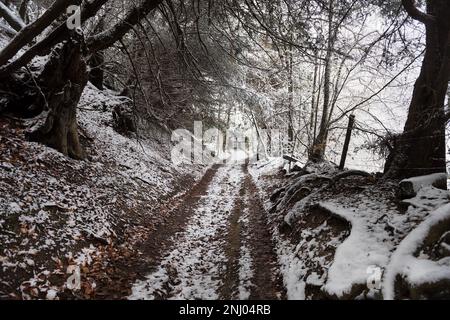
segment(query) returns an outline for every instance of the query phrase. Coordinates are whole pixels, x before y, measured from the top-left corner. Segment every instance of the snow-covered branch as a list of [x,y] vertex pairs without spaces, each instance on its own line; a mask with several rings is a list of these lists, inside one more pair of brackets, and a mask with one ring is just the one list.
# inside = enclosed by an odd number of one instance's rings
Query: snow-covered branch
[[41,33],[63,13],[69,5],[79,4],[81,0],[60,0],[54,2],[37,20],[30,24],[19,29],[19,32],[14,38],[0,53],[0,66],[5,64],[21,49],[30,42],[37,36]]
[[5,34],[10,37],[14,37],[17,33],[18,32],[7,25],[5,24],[0,24],[0,31],[4,33]]
[[25,27],[25,24],[21,18],[17,15],[2,2],[0,0],[0,17],[4,18],[5,20],[14,30],[18,31]]

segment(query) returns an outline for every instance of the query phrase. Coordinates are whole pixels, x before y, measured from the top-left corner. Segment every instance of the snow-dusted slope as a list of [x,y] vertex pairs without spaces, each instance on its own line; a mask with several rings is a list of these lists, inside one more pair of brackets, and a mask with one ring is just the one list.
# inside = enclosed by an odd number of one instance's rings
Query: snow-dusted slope
[[[122,136],[112,128],[112,106],[123,102],[122,98],[116,97],[111,91],[99,92],[89,84],[84,93],[80,104],[79,117],[80,133],[88,154],[87,161],[75,161],[41,144],[28,142],[24,137],[25,129],[23,123],[12,120],[0,119],[0,250],[0,295],[24,298],[45,297],[51,289],[51,298],[55,298],[68,287],[64,280],[71,276],[65,273],[78,266],[88,272],[103,245],[114,245],[119,240],[124,241],[128,237],[140,237],[139,227],[151,226],[152,222],[165,217],[157,211],[159,205],[188,186],[182,180],[188,178],[190,183],[201,175],[200,168],[194,167],[185,168],[173,166],[170,160],[170,144],[156,138],[148,139]],[[159,139],[171,139],[165,132],[159,132]],[[54,282],[55,273],[59,279]]]
[[[396,197],[397,183],[386,181],[378,183],[374,181],[357,178],[336,183],[333,187],[324,188],[324,181],[317,180],[318,176],[334,175],[333,171],[320,173],[316,177],[316,184],[305,175],[296,179],[305,187],[309,188],[309,194],[294,203],[281,205],[274,211],[273,203],[267,202],[266,206],[272,226],[272,232],[276,246],[288,297],[292,299],[319,298],[324,296],[338,298],[382,298],[381,286],[383,282],[385,299],[394,297],[393,283],[397,275],[404,276],[413,284],[450,278],[448,274],[448,259],[434,261],[424,254],[420,257],[414,256],[418,241],[420,242],[432,225],[444,220],[448,215],[449,192],[429,185],[417,187],[417,195],[413,198],[401,201]],[[274,175],[274,162],[282,167],[282,162],[272,159],[266,166],[260,163],[252,169],[253,176],[261,190],[262,197],[267,199],[274,185],[293,184],[293,182]],[[348,224],[348,232],[345,238],[333,236],[333,230],[338,233],[342,224],[338,220]],[[291,231],[281,234],[279,227],[281,222],[289,217]],[[327,217],[322,224],[315,224],[313,220],[321,220],[323,216]],[[333,250],[331,259],[329,259],[329,250]],[[382,283],[382,274],[387,275]],[[323,230],[330,235],[324,237]],[[407,257],[403,248],[407,248]],[[369,286],[370,281],[376,282]]]

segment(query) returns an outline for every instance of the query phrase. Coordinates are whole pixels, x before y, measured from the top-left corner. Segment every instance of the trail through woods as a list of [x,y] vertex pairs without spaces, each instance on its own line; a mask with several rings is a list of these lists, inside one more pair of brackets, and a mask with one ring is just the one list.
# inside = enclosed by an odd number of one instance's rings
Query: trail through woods
[[[167,239],[158,239],[158,248],[149,251],[153,256],[154,262],[145,278],[136,282],[133,286],[130,299],[281,299],[285,295],[279,274],[271,237],[266,221],[264,210],[257,195],[255,186],[247,170],[247,165],[235,165],[217,165],[208,170],[205,176],[196,187],[175,210],[174,219],[168,226],[168,230],[160,230],[161,235],[166,235]],[[175,225],[178,225],[179,231],[176,231]]]

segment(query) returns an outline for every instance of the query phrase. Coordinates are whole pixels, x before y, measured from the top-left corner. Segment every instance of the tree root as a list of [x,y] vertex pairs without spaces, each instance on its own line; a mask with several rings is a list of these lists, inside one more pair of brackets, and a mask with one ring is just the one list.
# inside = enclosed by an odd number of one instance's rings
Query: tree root
[[313,193],[315,194],[321,192],[334,185],[340,180],[352,176],[356,176],[371,177],[372,175],[364,171],[356,170],[350,170],[341,172],[331,177],[322,175],[314,174],[303,175],[298,178],[291,187],[287,188],[281,188],[276,191],[270,198],[275,200],[282,196],[282,197],[270,210],[276,210],[280,207],[285,207],[290,204],[295,203],[305,198],[306,196],[311,195],[312,190],[310,188],[304,187],[305,183],[310,181],[322,179],[327,181],[327,183]]

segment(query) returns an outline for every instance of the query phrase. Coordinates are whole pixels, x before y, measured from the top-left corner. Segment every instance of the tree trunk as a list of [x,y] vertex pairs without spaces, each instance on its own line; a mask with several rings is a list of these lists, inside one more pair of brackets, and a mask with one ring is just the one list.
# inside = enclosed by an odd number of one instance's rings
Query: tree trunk
[[293,118],[294,108],[293,104],[294,96],[294,91],[293,68],[293,61],[292,46],[289,47],[287,66],[288,74],[289,78],[288,85],[288,109],[289,107],[288,114],[288,148],[287,153],[293,156],[294,150],[294,130],[293,123],[294,119]]
[[403,134],[396,139],[393,152],[389,155],[385,167],[385,176],[389,178],[404,178],[440,172],[446,172],[445,127],[444,104],[448,86],[450,67],[450,4],[448,0],[428,1],[427,12],[435,17],[435,21],[426,24],[426,51],[420,74],[415,84],[412,98]]
[[223,147],[223,152],[226,153],[227,151],[226,149],[228,145],[227,140],[228,138],[229,140],[228,133],[227,135],[229,128],[231,116],[231,107],[229,107],[227,111],[227,119],[226,126],[224,134]]
[[329,115],[331,83],[332,56],[336,35],[336,31],[333,32],[333,20],[334,16],[333,7],[333,0],[329,0],[328,27],[328,33],[327,50],[325,58],[324,83],[324,97],[322,113],[318,136],[314,138],[314,142],[308,159],[315,162],[323,161],[327,144],[328,132],[328,119]]
[[315,132],[311,140],[311,135],[313,132],[315,118],[316,108],[315,109],[316,101],[316,88],[317,84],[318,66],[319,68],[318,59],[318,54],[317,50],[314,50],[314,64],[313,85],[312,90],[311,109],[310,118],[309,131],[310,133],[309,146],[312,146],[313,141],[312,141],[315,137]]
[[103,52],[98,52],[94,53],[89,61],[90,70],[89,75],[89,80],[97,89],[102,90],[104,89],[104,72],[103,67],[104,61],[105,61]]
[[76,114],[79,101],[82,93],[88,81],[88,74],[85,59],[84,61],[83,50],[84,44],[82,36],[78,35],[76,40],[74,36],[54,51],[39,78],[39,82],[46,98],[39,102],[46,104],[48,111],[47,119],[44,124],[38,129],[30,134],[30,139],[34,141],[41,142],[57,150],[66,155],[76,159],[83,159],[85,154],[79,140]]

